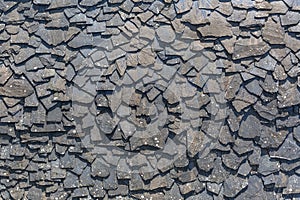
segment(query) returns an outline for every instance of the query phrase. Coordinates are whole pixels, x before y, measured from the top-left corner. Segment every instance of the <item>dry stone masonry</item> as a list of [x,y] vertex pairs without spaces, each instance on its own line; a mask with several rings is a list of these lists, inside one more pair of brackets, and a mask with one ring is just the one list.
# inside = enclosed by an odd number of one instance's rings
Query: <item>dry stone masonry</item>
[[0,199],[61,200],[74,199],[205,200],[235,199],[240,200],[259,200],[300,199],[300,64],[300,0],[43,0],[0,0]]

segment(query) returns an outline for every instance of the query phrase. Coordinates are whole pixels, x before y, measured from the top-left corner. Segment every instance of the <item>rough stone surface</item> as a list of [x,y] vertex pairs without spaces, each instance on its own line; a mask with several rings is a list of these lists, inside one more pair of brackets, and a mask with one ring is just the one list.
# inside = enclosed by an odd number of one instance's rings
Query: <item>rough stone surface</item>
[[300,72],[299,67],[300,51],[300,4],[298,0],[208,0],[79,0],[61,0],[5,1],[0,2],[0,167],[0,199],[121,199],[198,200],[227,199],[248,200],[299,199],[300,120],[299,115],[300,93]]

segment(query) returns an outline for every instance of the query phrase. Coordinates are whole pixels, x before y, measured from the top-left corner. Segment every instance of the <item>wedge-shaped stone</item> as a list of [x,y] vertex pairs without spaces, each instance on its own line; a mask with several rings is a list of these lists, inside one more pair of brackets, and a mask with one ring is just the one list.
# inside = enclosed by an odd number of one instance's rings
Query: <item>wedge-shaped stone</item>
[[22,97],[26,97],[34,93],[34,91],[32,87],[26,80],[27,79],[15,79],[11,78],[3,87],[0,87],[0,94],[1,96],[12,97],[20,98]]
[[261,125],[259,119],[258,119],[254,116],[253,115],[249,115],[244,122],[243,120],[242,122],[239,131],[239,136],[243,137],[244,138],[254,138],[260,135],[261,129]]
[[247,39],[243,39],[237,40],[237,41],[234,46],[233,59],[235,60],[243,58],[247,58],[247,57],[263,55],[264,54],[270,50],[270,46],[261,39],[251,38]]
[[232,36],[232,33],[231,26],[226,20],[226,19],[216,12],[213,12],[210,16],[209,20],[210,24],[203,27],[201,27],[197,29],[201,34],[204,37],[219,37],[228,36]]
[[270,152],[271,159],[272,158],[277,158],[287,160],[295,160],[300,158],[300,148],[297,144],[295,140],[294,141],[293,137],[291,133],[285,140],[278,150]]
[[229,197],[233,197],[237,196],[238,193],[248,185],[248,180],[237,176],[230,176],[229,178],[225,180],[224,185],[224,190],[223,192],[224,196]]

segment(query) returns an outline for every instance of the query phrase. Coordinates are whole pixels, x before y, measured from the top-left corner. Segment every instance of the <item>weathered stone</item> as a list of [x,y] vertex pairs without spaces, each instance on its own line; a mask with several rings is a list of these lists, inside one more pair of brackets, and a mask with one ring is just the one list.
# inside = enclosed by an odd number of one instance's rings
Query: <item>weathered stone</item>
[[267,155],[261,157],[260,162],[258,169],[258,173],[259,173],[265,176],[270,174],[278,172],[280,168],[280,165],[278,161],[275,161],[271,160],[269,156]]
[[71,40],[68,44],[68,46],[72,47],[73,48],[78,48],[86,46],[91,46],[93,43],[93,39],[91,35],[86,34],[82,32],[80,33]]
[[34,91],[32,87],[26,80],[27,79],[15,79],[11,78],[3,87],[0,87],[0,95],[8,97],[14,97],[18,98],[25,97],[29,96],[34,93]]
[[197,29],[201,34],[204,37],[216,37],[231,36],[232,34],[231,25],[219,14],[216,13],[218,12],[214,12],[210,15],[209,20],[210,24],[203,27],[201,27]]
[[264,40],[265,40],[271,44],[284,44],[284,31],[280,24],[275,22],[271,19],[268,19],[268,20],[265,25],[265,26],[262,30],[262,35]]
[[226,179],[224,183],[224,190],[223,192],[224,196],[228,197],[232,197],[232,198],[238,195],[238,193],[246,187],[248,183],[248,180],[243,178],[241,178],[237,176],[228,176],[230,177]]
[[299,48],[300,43],[299,39],[296,38],[287,33],[286,32],[284,39],[284,41],[287,47],[289,48],[294,52],[295,52],[299,51],[300,47]]
[[176,36],[174,31],[171,26],[167,26],[163,25],[165,26],[161,26],[156,29],[156,33],[157,35],[159,40],[166,43],[170,43],[174,41],[175,40],[175,36]]
[[234,46],[233,59],[238,59],[245,58],[253,56],[259,56],[264,54],[270,50],[270,48],[268,44],[259,39],[249,38],[251,39],[243,39],[237,40],[237,41]]
[[295,140],[294,140],[292,135],[288,135],[287,137],[280,147],[277,151],[272,151],[270,154],[271,158],[278,158],[288,160],[294,160],[299,158],[299,154],[300,150],[299,146],[297,145]]

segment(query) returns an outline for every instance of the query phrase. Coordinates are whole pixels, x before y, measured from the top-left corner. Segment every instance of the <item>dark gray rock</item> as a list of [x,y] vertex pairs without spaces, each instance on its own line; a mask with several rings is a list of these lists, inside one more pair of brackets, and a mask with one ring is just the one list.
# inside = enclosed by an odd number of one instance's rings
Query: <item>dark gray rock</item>
[[270,153],[270,157],[273,158],[277,158],[287,160],[294,160],[299,158],[300,157],[299,153],[300,151],[300,147],[297,145],[295,140],[294,140],[292,135],[291,134],[287,136],[287,137],[280,147],[277,151],[271,151]]
[[241,178],[237,176],[230,176],[225,180],[224,185],[224,190],[223,192],[224,196],[228,197],[232,197],[232,198],[237,196],[240,191],[247,187],[248,183],[248,180],[244,178]]
[[70,172],[67,172],[66,178],[64,179],[63,184],[64,188],[68,189],[72,189],[77,188],[80,186],[78,178],[78,176]]
[[251,115],[249,115],[245,120],[241,122],[241,125],[238,133],[240,137],[245,138],[254,138],[258,136],[260,136],[261,130],[261,124],[259,120],[255,116]]
[[9,79],[12,75],[13,74],[10,68],[9,67],[5,67],[3,64],[0,68],[0,85],[4,85]]
[[34,93],[34,91],[32,87],[27,81],[26,79],[17,79],[11,78],[4,86],[0,88],[0,95],[8,97],[13,97],[18,98],[25,97],[29,96]]
[[92,176],[97,177],[99,177],[104,178],[109,176],[110,172],[109,173],[109,168],[108,166],[103,159],[97,158],[93,161],[93,162],[91,166],[91,172]]
[[166,43],[170,43],[174,41],[175,39],[176,34],[175,33],[173,29],[171,28],[173,27],[167,26],[161,26],[156,29],[156,33],[159,40]]
[[280,165],[278,161],[271,160],[269,156],[267,155],[263,156],[262,156],[260,161],[259,164],[260,162],[258,169],[258,173],[259,173],[265,176],[270,174],[278,172],[280,168]]
[[270,50],[270,46],[266,43],[260,39],[256,39],[252,38],[250,39],[243,39],[237,40],[234,46],[233,59],[235,60],[245,58],[252,56],[259,56],[264,54]]

